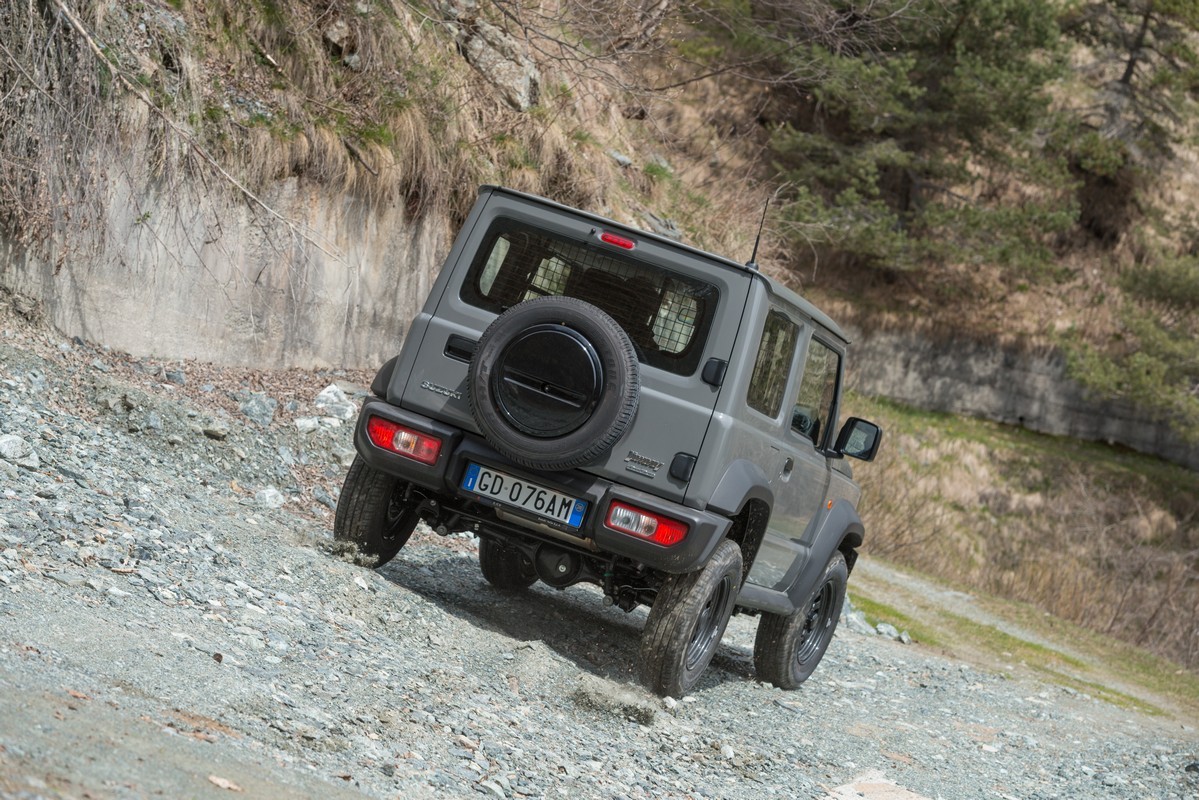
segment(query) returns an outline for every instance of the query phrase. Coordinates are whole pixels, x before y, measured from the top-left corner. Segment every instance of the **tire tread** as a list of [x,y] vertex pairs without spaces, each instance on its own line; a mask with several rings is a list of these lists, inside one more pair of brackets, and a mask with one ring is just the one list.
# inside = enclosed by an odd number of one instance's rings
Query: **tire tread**
[[376,567],[390,561],[406,543],[411,534],[411,530],[390,540],[383,540],[382,533],[387,523],[386,516],[391,497],[397,486],[399,479],[370,467],[360,456],[356,456],[347,473],[337,505],[334,521],[334,540],[355,544],[361,554],[377,559]]
[[[786,691],[796,689],[808,679],[820,663],[835,632],[844,602],[848,572],[844,555],[838,551],[831,557],[813,591],[812,595],[802,608],[790,615],[763,612],[760,616],[754,647],[754,664],[758,678]],[[801,669],[797,662],[798,636],[811,601],[827,582],[835,577],[839,591],[834,598],[834,614],[830,628],[819,652]]]
[[[706,668],[719,644],[739,591],[742,566],[740,550],[735,543],[725,539],[717,548],[704,568],[687,574],[669,576],[659,591],[642,634],[640,649],[640,678],[649,688],[659,694],[681,697],[689,692]],[[725,617],[720,623],[720,634],[712,650],[689,676],[685,664],[687,647],[692,635],[696,617],[715,587],[706,592],[696,590],[706,576],[720,576],[730,571],[734,573],[735,588]]]
[[526,571],[522,562],[525,557],[520,551],[494,542],[486,537],[479,540],[479,565],[484,578],[496,589],[508,592],[516,592],[529,588],[537,579],[535,574],[530,575],[532,568],[530,564]]

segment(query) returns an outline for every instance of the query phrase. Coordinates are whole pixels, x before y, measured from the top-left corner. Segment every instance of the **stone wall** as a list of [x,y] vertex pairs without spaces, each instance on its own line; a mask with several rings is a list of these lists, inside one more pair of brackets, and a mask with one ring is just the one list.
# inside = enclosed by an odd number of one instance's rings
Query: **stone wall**
[[946,339],[936,339],[919,334],[890,331],[856,335],[851,350],[850,386],[865,394],[886,397],[920,408],[974,415],[1051,434],[1121,445],[1199,470],[1199,446],[1180,440],[1167,425],[1149,419],[1133,405],[1095,398],[1066,375],[1065,357],[1056,349],[1029,349]]
[[293,178],[276,184],[263,199],[298,227],[290,227],[228,192],[214,192],[194,183],[179,182],[170,190],[134,190],[129,182],[114,182],[107,190],[102,234],[82,243],[71,236],[48,251],[32,253],[0,240],[0,286],[40,301],[50,321],[62,331],[141,356],[198,359],[231,365],[376,367],[396,352],[409,322],[420,307],[453,238],[444,219],[409,222],[400,206],[375,210]]

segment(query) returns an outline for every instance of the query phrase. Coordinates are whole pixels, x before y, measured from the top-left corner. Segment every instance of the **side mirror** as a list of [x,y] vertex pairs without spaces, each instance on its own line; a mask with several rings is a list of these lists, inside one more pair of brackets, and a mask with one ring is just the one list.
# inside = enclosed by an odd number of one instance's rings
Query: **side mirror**
[[847,456],[867,462],[872,461],[875,457],[881,444],[883,431],[877,424],[857,417],[850,417],[839,433],[834,450],[835,454],[839,456]]

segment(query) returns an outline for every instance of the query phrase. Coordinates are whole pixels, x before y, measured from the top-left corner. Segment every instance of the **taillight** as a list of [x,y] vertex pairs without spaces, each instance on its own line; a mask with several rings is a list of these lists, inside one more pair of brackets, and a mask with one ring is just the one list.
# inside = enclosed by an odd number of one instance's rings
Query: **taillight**
[[605,231],[601,233],[599,237],[602,242],[629,250],[635,249],[636,244],[632,239],[613,233]]
[[605,523],[610,529],[642,538],[666,546],[676,544],[684,539],[688,531],[688,525],[678,520],[663,516],[620,502],[612,502]]
[[377,416],[371,416],[367,423],[367,434],[372,443],[379,447],[428,465],[436,464],[441,446],[441,439],[424,434]]

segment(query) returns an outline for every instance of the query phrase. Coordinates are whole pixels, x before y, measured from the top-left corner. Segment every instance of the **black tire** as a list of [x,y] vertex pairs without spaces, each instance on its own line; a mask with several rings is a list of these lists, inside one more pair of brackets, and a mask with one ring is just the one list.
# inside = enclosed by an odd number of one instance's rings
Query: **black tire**
[[848,571],[844,555],[836,551],[829,561],[816,587],[804,608],[789,616],[762,612],[758,627],[754,651],[755,668],[759,678],[783,689],[789,690],[797,688],[809,678],[821,660],[832,638],[841,614],[846,594]]
[[618,323],[598,307],[576,298],[553,296],[536,298],[515,305],[496,318],[481,337],[469,368],[469,395],[472,414],[483,436],[499,451],[523,466],[539,470],[563,470],[594,462],[608,452],[624,434],[636,414],[640,390],[639,361],[632,342]]
[[741,584],[742,570],[742,554],[735,543],[725,540],[718,546],[708,563],[700,570],[682,575],[670,575],[664,582],[651,609],[641,640],[639,661],[642,682],[655,693],[678,698],[688,694],[712,660],[733,611]]
[[375,559],[375,566],[380,566],[393,558],[409,539],[419,520],[418,501],[408,498],[409,484],[385,473],[372,469],[360,456],[356,456],[348,472],[338,501],[334,524],[334,540],[354,544],[362,555]]
[[479,565],[484,578],[498,590],[511,592],[520,591],[528,588],[538,580],[533,563],[518,549],[506,546],[484,537],[479,540]]

